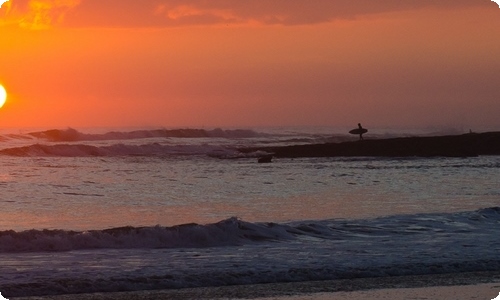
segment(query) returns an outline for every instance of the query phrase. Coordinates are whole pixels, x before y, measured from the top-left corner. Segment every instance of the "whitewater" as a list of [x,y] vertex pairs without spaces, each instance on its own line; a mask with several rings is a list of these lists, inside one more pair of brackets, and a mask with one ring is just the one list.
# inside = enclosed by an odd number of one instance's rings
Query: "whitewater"
[[[257,158],[267,153],[240,151],[245,148],[350,141],[358,137],[345,134],[348,130],[324,128],[193,129],[80,130],[66,129],[0,131],[0,291],[5,297],[221,286],[257,283],[296,282],[318,280],[469,272],[499,270],[500,264],[500,184],[500,156],[484,156],[464,158],[389,158],[355,157],[274,159],[272,163],[258,164]],[[365,138],[381,138],[424,133],[380,130]]]

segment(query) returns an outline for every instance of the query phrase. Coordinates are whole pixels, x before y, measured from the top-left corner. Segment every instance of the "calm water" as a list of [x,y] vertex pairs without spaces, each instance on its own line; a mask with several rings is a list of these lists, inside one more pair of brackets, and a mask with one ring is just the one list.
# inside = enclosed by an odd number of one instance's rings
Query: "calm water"
[[122,131],[93,133],[73,130],[24,132],[20,134],[4,133],[0,138],[0,231],[0,292],[6,296],[31,295],[100,291],[132,290],[339,278],[485,270],[500,267],[500,210],[500,156],[486,156],[471,158],[357,158],[275,159],[271,164],[257,164],[258,152],[244,156],[235,149],[248,146],[316,143],[354,139],[341,134],[334,135],[324,130],[302,130],[164,130]]

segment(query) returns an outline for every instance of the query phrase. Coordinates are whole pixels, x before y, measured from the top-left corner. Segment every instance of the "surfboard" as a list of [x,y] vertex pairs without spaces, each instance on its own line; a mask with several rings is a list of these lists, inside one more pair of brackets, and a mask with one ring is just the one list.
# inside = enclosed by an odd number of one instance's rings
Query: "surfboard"
[[368,130],[364,128],[355,128],[357,129],[353,129],[348,132],[351,134],[362,134],[367,132]]

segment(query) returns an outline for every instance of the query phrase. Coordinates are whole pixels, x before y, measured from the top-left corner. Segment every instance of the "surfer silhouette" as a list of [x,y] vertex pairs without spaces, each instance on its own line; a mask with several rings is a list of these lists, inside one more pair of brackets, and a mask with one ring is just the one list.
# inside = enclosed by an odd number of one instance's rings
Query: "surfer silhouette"
[[362,136],[364,132],[363,131],[362,125],[359,123],[358,124],[359,134],[360,140],[363,140],[363,137]]
[[361,124],[359,122],[358,124],[358,128],[350,130],[349,133],[351,134],[355,134],[359,135],[361,141],[362,139],[363,141],[363,137],[362,135],[368,131],[367,129],[363,128]]

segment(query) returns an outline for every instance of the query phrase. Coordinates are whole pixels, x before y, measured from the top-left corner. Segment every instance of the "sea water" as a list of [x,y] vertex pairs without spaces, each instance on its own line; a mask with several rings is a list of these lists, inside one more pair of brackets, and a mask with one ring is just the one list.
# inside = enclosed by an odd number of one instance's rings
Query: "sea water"
[[257,146],[306,144],[352,140],[357,138],[321,129],[281,129],[254,130],[190,129],[118,130],[97,132],[74,129],[10,132],[0,134],[0,290],[6,297],[71,293],[139,290],[349,278],[494,270],[500,268],[500,156],[485,156],[466,158],[386,158],[358,157],[274,159],[272,163],[260,164],[256,160],[263,152],[242,154],[238,149]]

